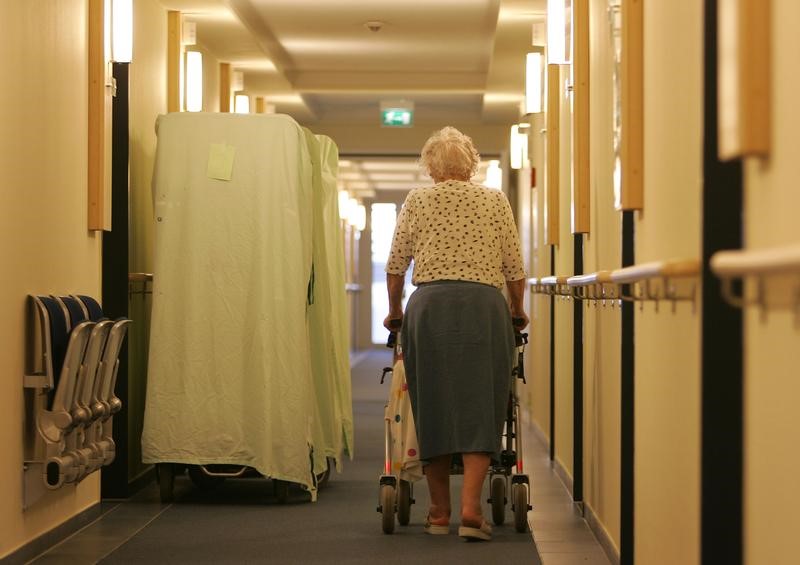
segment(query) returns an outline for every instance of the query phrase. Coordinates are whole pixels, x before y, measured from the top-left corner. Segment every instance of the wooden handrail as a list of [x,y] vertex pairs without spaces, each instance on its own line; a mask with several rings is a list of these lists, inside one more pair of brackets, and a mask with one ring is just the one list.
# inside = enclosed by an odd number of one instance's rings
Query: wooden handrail
[[585,286],[597,284],[611,283],[612,281],[610,276],[612,272],[608,271],[598,271],[598,272],[570,277],[567,279],[566,284],[572,287]]
[[749,250],[734,250],[718,252],[711,257],[710,268],[716,275],[722,278],[739,277],[754,275],[800,273],[800,244],[791,246],[776,248]]
[[699,275],[701,268],[700,260],[694,259],[692,260],[679,260],[659,261],[640,264],[627,267],[615,270],[610,273],[610,277],[612,282],[620,284],[628,284],[655,278],[683,278]]

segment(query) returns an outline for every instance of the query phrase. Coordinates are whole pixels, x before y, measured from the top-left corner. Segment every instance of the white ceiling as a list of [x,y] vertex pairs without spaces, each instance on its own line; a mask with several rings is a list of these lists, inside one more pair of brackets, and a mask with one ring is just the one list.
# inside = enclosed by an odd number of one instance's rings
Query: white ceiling
[[[353,118],[349,113],[339,116],[336,111],[341,108],[341,95],[375,94],[367,103],[374,109],[381,98],[394,97],[413,99],[432,93],[451,103],[438,105],[463,110],[463,121],[505,124],[518,119],[518,105],[524,90],[524,55],[530,48],[531,24],[544,16],[546,0],[161,0],[165,7],[182,11],[188,20],[197,22],[199,42],[221,60],[245,71],[246,93],[271,98],[281,112],[297,113],[302,122]],[[385,23],[378,33],[370,32],[363,24],[376,20]],[[484,97],[481,116],[475,116],[475,98],[466,94]],[[299,102],[298,95],[304,99],[315,94],[308,104]],[[377,109],[371,118],[377,123]]]
[[[432,130],[449,124],[469,131],[482,153],[500,153],[510,125],[518,121],[524,93],[524,62],[531,45],[532,23],[543,21],[547,0],[160,0],[167,9],[183,11],[185,20],[196,22],[198,42],[215,57],[244,72],[246,94],[263,97],[281,113],[287,113],[314,130],[329,134],[348,153],[347,135],[360,142],[349,144],[360,149],[375,147],[374,153],[416,153]],[[414,131],[399,131],[379,126],[380,101],[400,99],[415,102]],[[407,182],[431,182],[419,177],[380,182],[367,176],[359,181],[370,185],[369,190],[391,190]],[[372,20],[384,23],[380,31],[372,33],[364,24]],[[399,174],[390,167],[383,174]],[[355,163],[355,171],[361,171],[361,163]]]

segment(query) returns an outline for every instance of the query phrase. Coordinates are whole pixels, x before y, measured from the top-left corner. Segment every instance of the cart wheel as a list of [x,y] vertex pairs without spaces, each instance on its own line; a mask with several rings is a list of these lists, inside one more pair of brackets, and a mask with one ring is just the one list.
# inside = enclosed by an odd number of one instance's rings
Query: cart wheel
[[279,504],[286,504],[288,500],[289,490],[289,482],[281,480],[273,479],[273,487],[275,496]]
[[394,532],[395,524],[395,487],[389,484],[385,484],[380,487],[380,499],[382,518],[382,529],[385,534],[391,534]]
[[399,524],[405,526],[409,524],[410,518],[410,507],[412,503],[411,494],[411,486],[409,482],[401,479],[399,482],[397,493],[397,512]]
[[520,533],[524,533],[528,531],[528,523],[527,519],[528,509],[528,485],[523,483],[513,485],[512,489],[513,495],[514,523],[516,531]]
[[198,488],[206,490],[217,486],[225,481],[225,477],[218,477],[210,476],[203,472],[200,466],[195,465],[191,465],[188,469],[189,476],[193,484]]
[[506,491],[506,480],[504,476],[493,476],[491,482],[490,496],[491,498],[492,516],[494,524],[499,526],[504,524],[505,519]]
[[160,501],[163,503],[169,503],[173,501],[174,487],[174,469],[172,464],[168,463],[158,463],[156,469],[159,483],[160,495]]

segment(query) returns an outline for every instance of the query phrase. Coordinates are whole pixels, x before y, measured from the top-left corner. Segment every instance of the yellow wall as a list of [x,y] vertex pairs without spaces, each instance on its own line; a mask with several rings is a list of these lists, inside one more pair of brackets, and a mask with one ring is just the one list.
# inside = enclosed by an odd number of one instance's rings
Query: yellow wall
[[[220,89],[219,85],[220,69],[220,61],[201,45],[197,45],[190,49],[203,52],[203,99],[202,106],[204,112],[219,112],[220,106]],[[252,107],[251,111],[255,112],[255,102],[251,100]]]
[[68,486],[49,494],[26,512],[22,512],[22,442],[25,303],[27,294],[84,293],[100,298],[101,289],[101,236],[87,232],[87,0],[64,2],[39,1],[0,2],[0,20],[4,23],[0,41],[0,73],[5,79],[0,94],[0,170],[4,171],[0,195],[0,253],[3,275],[0,280],[0,366],[0,441],[5,453],[0,462],[0,557],[7,554],[99,501],[99,472],[87,477],[78,487]]
[[[584,301],[584,502],[598,519],[613,544],[619,547],[620,535],[620,395],[621,325],[620,308],[609,300],[606,304]],[[591,103],[590,132],[591,232],[584,239],[584,271],[588,273],[619,268],[621,264],[621,214],[614,209],[613,184],[612,108],[613,64],[607,11],[604,3],[590,3],[590,97]]]
[[[800,525],[796,509],[800,501],[800,494],[796,486],[800,455],[796,447],[798,427],[796,401],[800,394],[797,364],[800,333],[790,312],[772,312],[764,323],[755,308],[746,313],[745,345],[745,562],[749,565],[761,564],[782,565],[796,562],[796,548],[793,542]],[[797,212],[800,208],[800,192],[797,188],[798,172],[797,148],[800,143],[800,114],[796,102],[800,81],[797,71],[796,55],[800,49],[800,41],[794,25],[800,18],[800,4],[793,0],[773,0],[772,5],[772,65],[771,106],[773,118],[772,150],[769,162],[747,162],[745,178],[745,247],[754,249],[800,243],[797,227]]]
[[[651,565],[693,564],[699,562],[700,510],[700,303],[695,312],[688,303],[680,304],[674,314],[666,303],[657,311],[651,302],[635,313],[635,562]],[[635,259],[637,263],[674,258],[700,258],[701,250],[703,103],[703,4],[694,0],[677,0],[667,3],[646,3],[644,14],[644,106],[645,110],[644,167],[645,189],[643,213],[638,215],[635,227]]]
[[[550,434],[550,356],[549,352],[550,298],[540,294],[529,294],[529,315],[531,322],[529,329],[529,344],[526,357],[526,372],[528,380],[528,405],[529,413],[535,425],[549,438]],[[543,214],[545,193],[544,186],[544,162],[546,137],[539,133],[545,127],[544,114],[538,114],[531,119],[531,135],[529,139],[529,149],[531,161],[537,172],[537,186],[532,190],[531,201],[531,255],[528,276],[539,278],[550,275],[550,246],[544,246],[544,229]]]
[[[129,108],[130,150],[130,272],[152,272],[153,236],[153,212],[151,183],[156,145],[155,123],[158,115],[166,112],[166,65],[167,20],[166,11],[157,0],[138,0],[134,5],[134,49],[130,72],[130,104]],[[133,479],[146,468],[141,462],[140,434],[142,429],[146,383],[146,363],[149,338],[150,297],[138,294],[132,296],[129,306],[129,316],[134,322],[128,334],[129,370],[128,387],[128,428],[130,436],[128,477]]]
[[[555,428],[555,458],[571,477],[573,473],[573,377],[573,304],[571,300],[556,297],[555,304],[555,408],[556,415]],[[556,251],[555,273],[559,276],[563,275],[570,276],[574,274],[574,237],[571,232],[571,210],[570,206],[571,190],[571,122],[570,101],[567,97],[566,84],[569,80],[570,70],[568,66],[560,66],[561,87],[558,89],[561,94],[560,159],[561,164],[559,193],[560,241]]]
[[166,112],[166,62],[167,20],[166,11],[157,0],[138,0],[134,5],[135,41],[130,73],[130,171],[131,227],[131,269],[135,272],[152,272],[153,233],[152,226],[153,213],[151,184],[156,144],[155,122],[158,115]]

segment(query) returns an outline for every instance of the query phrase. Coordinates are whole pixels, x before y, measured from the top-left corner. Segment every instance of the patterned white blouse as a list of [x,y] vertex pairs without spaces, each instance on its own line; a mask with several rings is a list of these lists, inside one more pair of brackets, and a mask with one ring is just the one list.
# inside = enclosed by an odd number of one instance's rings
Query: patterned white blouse
[[467,182],[450,180],[432,186],[412,190],[408,195],[398,217],[386,270],[389,274],[404,275],[413,259],[414,263],[412,282],[416,284],[441,280],[460,280],[477,282],[501,288],[505,282],[525,278],[520,241],[509,203],[503,192]]

